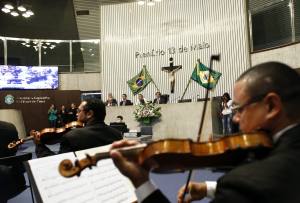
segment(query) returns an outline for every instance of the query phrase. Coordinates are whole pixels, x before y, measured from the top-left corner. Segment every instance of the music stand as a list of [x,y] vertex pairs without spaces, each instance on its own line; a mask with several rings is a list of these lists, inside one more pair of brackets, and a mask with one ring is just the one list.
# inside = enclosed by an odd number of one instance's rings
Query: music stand
[[[23,174],[25,171],[24,164],[23,162],[30,160],[32,157],[32,153],[28,153],[19,155],[4,157],[0,158],[0,165],[11,166],[12,166],[13,170],[17,171],[17,173]],[[24,187],[25,188],[19,188],[21,189],[12,192],[12,194],[8,194],[8,197],[11,198],[17,195],[21,192],[26,189],[26,186],[25,184]],[[31,194],[32,200],[34,203],[34,199],[30,181],[29,182],[29,186],[27,186],[28,187],[30,187]],[[16,179],[15,181],[17,181]]]

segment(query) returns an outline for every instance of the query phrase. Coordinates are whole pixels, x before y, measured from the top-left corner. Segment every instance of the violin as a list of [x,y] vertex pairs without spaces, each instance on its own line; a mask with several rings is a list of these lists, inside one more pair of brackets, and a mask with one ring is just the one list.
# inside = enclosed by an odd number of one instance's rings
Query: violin
[[[141,144],[136,146],[121,148],[120,152],[124,155],[130,158],[137,158],[139,165],[140,165],[147,170],[157,173],[163,173],[181,171],[190,169],[212,167],[216,167],[233,166],[238,164],[245,160],[250,153],[254,152],[258,154],[269,151],[272,146],[272,141],[265,133],[260,132],[258,133],[251,133],[247,134],[227,136],[220,139],[208,142],[194,142],[188,139],[168,139],[157,141],[147,144]],[[62,176],[67,177],[79,176],[82,170],[96,166],[98,161],[105,158],[109,158],[109,152],[105,152],[103,153],[98,153],[93,156],[86,155],[88,156],[81,160],[76,160],[74,164],[68,159],[62,161],[59,165],[59,171]]]
[[50,144],[55,144],[59,142],[60,141],[59,139],[67,132],[74,128],[79,128],[84,126],[84,124],[78,121],[75,121],[71,122],[62,127],[58,128],[45,128],[40,131],[31,130],[29,134],[30,134],[30,136],[22,139],[19,139],[8,144],[8,149],[12,149],[19,146],[27,141],[34,139],[35,135],[38,134],[39,134],[39,136],[41,143]]

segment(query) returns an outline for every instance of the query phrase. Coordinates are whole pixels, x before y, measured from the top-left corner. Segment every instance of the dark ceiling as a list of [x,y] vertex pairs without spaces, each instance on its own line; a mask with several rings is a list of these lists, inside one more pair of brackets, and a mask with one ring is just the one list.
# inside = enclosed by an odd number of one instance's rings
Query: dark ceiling
[[[21,2],[32,6],[32,11],[36,14],[32,17],[27,19],[20,16],[16,17],[0,12],[0,36],[11,37],[15,37],[37,39],[78,39],[79,37],[75,18],[73,2],[72,0],[25,0]],[[5,2],[1,1],[0,4],[2,9]],[[9,2],[16,3],[16,1],[12,0]]]

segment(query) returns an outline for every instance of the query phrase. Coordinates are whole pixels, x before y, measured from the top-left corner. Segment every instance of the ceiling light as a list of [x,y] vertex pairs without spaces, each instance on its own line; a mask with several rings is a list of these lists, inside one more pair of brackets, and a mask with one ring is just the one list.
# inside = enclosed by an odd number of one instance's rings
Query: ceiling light
[[31,16],[31,15],[35,15],[34,14],[31,10],[28,10],[25,12]]
[[156,4],[151,0],[147,2],[147,6],[154,6]]
[[5,13],[9,13],[10,11],[10,9],[3,7],[5,8],[0,9]]
[[27,9],[23,6],[21,5],[20,7],[19,5],[17,9],[20,11],[25,12]]
[[10,14],[15,17],[19,16],[19,13],[15,12],[17,11],[12,11]]
[[22,16],[26,18],[29,18],[31,16],[29,14],[25,13],[23,13]]
[[141,0],[137,2],[139,6],[140,5],[144,5],[146,3],[142,0]]
[[18,0],[16,4],[17,5],[10,4],[12,3],[5,4],[3,8],[1,8],[2,12],[9,14],[10,14],[15,17],[20,16],[20,15],[24,17],[24,18],[28,18],[35,14],[30,10],[27,8],[32,6],[28,5],[22,5]]
[[10,4],[5,4],[4,7],[11,10],[15,8]]

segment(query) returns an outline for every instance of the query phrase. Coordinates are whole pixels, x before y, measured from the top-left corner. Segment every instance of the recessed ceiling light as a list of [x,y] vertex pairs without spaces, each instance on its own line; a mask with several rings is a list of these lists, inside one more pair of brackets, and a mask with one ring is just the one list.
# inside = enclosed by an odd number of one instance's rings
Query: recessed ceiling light
[[144,5],[145,3],[145,1],[141,0],[137,2],[139,6],[140,5]]
[[154,6],[156,4],[151,0],[147,3],[147,6]]
[[23,13],[22,16],[26,18],[29,18],[31,16],[29,14],[25,13]]
[[21,5],[22,6],[18,6],[17,9],[20,11],[25,12],[26,10],[26,8],[25,7]]
[[5,4],[4,7],[11,10],[12,9],[14,9],[14,7],[10,4]]
[[5,13],[9,13],[10,11],[10,9],[6,8],[2,8],[1,10]]
[[25,12],[31,16],[31,15],[35,15],[34,14],[31,10],[28,10]]
[[19,13],[15,12],[17,11],[12,11],[10,14],[15,17],[19,16]]

